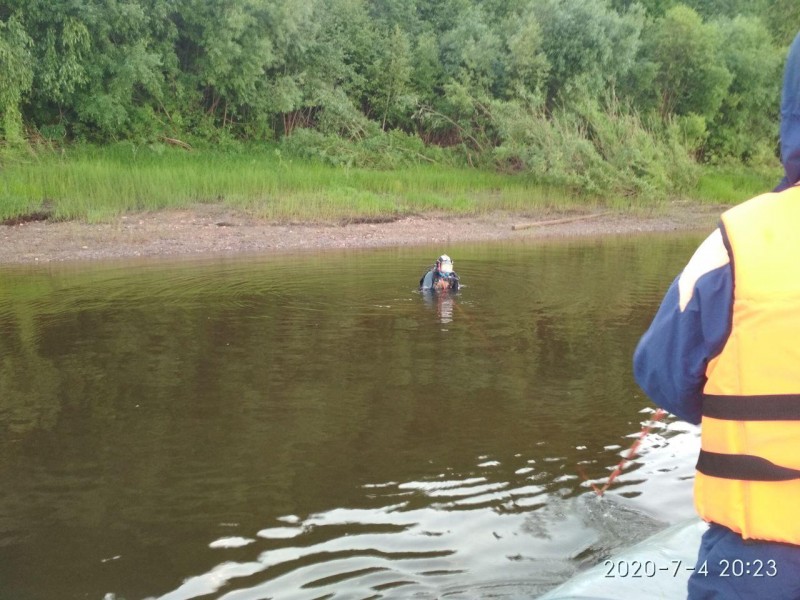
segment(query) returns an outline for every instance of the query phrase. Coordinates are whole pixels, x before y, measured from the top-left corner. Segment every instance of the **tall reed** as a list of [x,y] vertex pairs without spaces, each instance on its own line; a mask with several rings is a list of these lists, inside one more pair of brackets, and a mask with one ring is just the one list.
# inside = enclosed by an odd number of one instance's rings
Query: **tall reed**
[[585,201],[566,192],[542,187],[528,177],[506,175],[473,169],[433,165],[410,166],[387,170],[336,167],[299,159],[284,158],[276,147],[261,147],[232,152],[209,150],[188,151],[167,147],[140,147],[124,145],[103,148],[75,147],[62,154],[49,152],[4,165],[0,182],[0,220],[48,208],[53,218],[103,221],[128,212],[187,207],[199,203],[220,203],[257,216],[279,221],[294,220],[328,221],[346,218],[390,217],[404,214],[435,211],[463,214],[479,213],[494,210],[516,210],[574,206]]
[[[385,219],[415,213],[479,214],[501,209],[516,212],[575,209],[597,204],[633,210],[642,203],[652,207],[653,198],[591,196],[572,182],[544,184],[529,172],[511,174],[482,169],[432,164],[400,166],[387,170],[334,166],[317,161],[284,156],[279,145],[232,149],[204,149],[189,151],[164,145],[139,146],[122,144],[103,147],[75,146],[61,152],[43,151],[0,162],[0,221],[44,211],[53,219],[103,222],[129,212],[184,208],[203,203],[218,203],[258,217],[280,222],[295,221],[329,222],[345,219]],[[776,170],[717,169],[705,167],[696,188],[684,193],[690,198],[710,203],[734,203],[769,189],[779,178]]]

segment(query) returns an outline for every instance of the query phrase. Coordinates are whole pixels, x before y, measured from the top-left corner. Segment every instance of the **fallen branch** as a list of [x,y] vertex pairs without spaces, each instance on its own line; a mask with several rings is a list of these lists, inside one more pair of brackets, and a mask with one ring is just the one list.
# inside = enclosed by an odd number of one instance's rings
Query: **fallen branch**
[[610,214],[611,211],[604,211],[606,212],[596,213],[588,215],[583,215],[559,219],[548,220],[517,224],[512,225],[511,230],[519,230],[542,226],[560,224],[596,218]]
[[177,139],[164,136],[162,136],[162,140],[167,144],[177,146],[184,149],[188,151],[192,151],[193,149],[191,145],[187,143]]

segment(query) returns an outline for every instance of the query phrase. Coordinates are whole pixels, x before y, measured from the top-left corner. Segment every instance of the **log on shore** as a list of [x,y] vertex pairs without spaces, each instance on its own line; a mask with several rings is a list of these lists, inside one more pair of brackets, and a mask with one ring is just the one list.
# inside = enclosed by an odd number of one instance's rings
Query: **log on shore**
[[521,230],[535,227],[560,224],[596,218],[610,214],[611,210],[599,213],[595,213],[587,215],[583,215],[572,217],[531,222],[529,223],[521,223],[512,225],[511,230]]

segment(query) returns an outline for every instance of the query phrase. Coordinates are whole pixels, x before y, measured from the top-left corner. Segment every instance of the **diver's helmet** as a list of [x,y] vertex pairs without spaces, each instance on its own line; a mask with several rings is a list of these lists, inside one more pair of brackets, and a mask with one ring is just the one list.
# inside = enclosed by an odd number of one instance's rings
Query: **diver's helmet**
[[438,271],[443,274],[448,274],[453,273],[453,264],[452,260],[448,255],[444,254],[439,257],[436,264]]

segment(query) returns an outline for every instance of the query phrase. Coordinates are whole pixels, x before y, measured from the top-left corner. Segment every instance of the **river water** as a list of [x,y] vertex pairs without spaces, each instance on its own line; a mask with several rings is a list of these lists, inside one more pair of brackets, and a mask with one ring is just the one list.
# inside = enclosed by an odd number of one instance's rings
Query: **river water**
[[[691,479],[698,431],[671,418],[655,426],[642,451],[600,500],[588,482],[603,483],[654,411],[631,377],[631,354],[671,282],[702,237],[686,234],[520,244],[511,243],[311,253],[290,256],[2,268],[0,277],[0,598],[20,600],[411,598],[532,598],[617,550],[691,514]],[[420,275],[445,250],[453,257],[464,286],[455,297],[429,298],[415,290]]]

